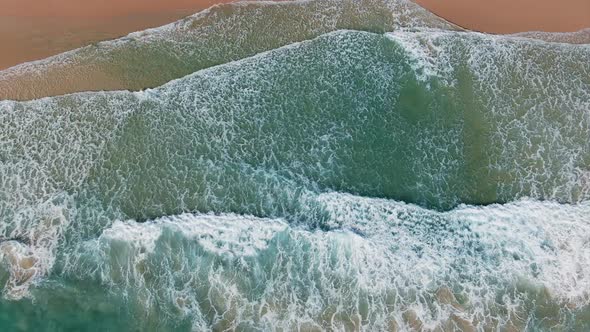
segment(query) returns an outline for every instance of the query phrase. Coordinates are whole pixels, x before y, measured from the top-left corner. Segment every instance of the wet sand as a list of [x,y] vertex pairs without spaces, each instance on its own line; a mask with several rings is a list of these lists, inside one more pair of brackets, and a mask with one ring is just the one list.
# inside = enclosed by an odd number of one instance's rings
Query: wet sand
[[4,45],[0,54],[0,70],[22,63],[47,57],[103,40],[112,39],[125,35],[131,32],[166,24],[195,13],[217,3],[230,2],[231,0],[128,0],[121,1],[115,0],[89,1],[69,0],[0,0],[0,45]]
[[[25,62],[44,58],[99,41],[116,38],[132,32],[162,25],[192,14],[217,3],[228,2],[232,0],[106,0],[93,2],[76,0],[0,0],[0,45],[6,45],[0,53],[0,70]],[[416,2],[440,16],[460,26],[474,30],[495,33],[511,33],[529,31],[543,31],[560,32],[575,31],[590,27],[590,1],[585,0],[434,0],[416,0]]]
[[[33,5],[35,0],[0,0],[0,43],[5,46],[0,53],[0,99],[26,100],[74,92],[127,89],[136,90],[159,85],[154,83],[152,72],[138,76],[133,73],[146,71],[136,63],[125,64],[124,60],[113,67],[113,62],[96,60],[87,64],[67,61],[59,66],[44,67],[38,63],[5,69],[21,63],[44,58],[103,40],[114,39],[132,32],[163,25],[200,11],[217,3],[230,2],[234,0],[126,0],[122,3],[111,0],[86,5],[82,5],[73,0],[47,0],[38,6]],[[532,6],[530,0],[497,0],[509,6],[492,5],[485,0],[415,0],[436,14],[458,25],[475,30],[497,33],[517,33],[517,35],[555,42],[590,43],[590,28],[574,33],[562,33],[558,31],[575,31],[590,25],[590,7],[590,0],[565,0],[550,11],[544,4],[556,4],[557,0],[538,0],[539,6]],[[171,71],[159,84],[182,76],[190,72],[176,68],[176,72]],[[548,33],[528,32],[532,30],[557,31]],[[527,3],[531,6],[526,9],[520,5]],[[142,81],[139,76],[150,79]],[[509,2],[519,1],[518,5]]]
[[462,27],[477,31],[502,34],[532,31],[561,32],[572,32],[590,27],[590,0],[584,0],[460,0],[413,0],[417,3],[441,17]]

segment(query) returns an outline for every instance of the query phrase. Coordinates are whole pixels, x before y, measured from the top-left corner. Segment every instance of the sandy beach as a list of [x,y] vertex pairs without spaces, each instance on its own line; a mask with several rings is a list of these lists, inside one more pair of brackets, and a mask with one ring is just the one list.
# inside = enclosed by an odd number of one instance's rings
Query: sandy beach
[[590,1],[586,0],[497,0],[493,1],[485,0],[414,0],[419,4],[436,14],[458,25],[468,29],[477,31],[502,34],[532,31],[559,32],[572,32],[590,27]]
[[[203,52],[208,46],[194,46],[203,54],[187,63],[177,58],[179,54],[187,55],[186,50],[159,53],[154,49],[142,51],[132,47],[130,55],[122,55],[112,50],[103,50],[94,54],[99,41],[115,39],[133,32],[164,25],[201,11],[215,4],[231,2],[236,0],[173,0],[165,2],[160,0],[126,0],[122,2],[107,0],[98,3],[78,2],[71,0],[52,0],[38,4],[31,0],[0,0],[0,44],[7,45],[0,54],[0,99],[26,100],[83,91],[120,90],[139,90],[160,85],[174,79],[212,65],[240,58],[226,48],[226,55]],[[578,44],[590,42],[590,3],[585,0],[566,0],[557,5],[555,1],[541,0],[535,5],[529,0],[519,0],[518,4],[513,4],[506,0],[500,0],[503,5],[492,5],[482,0],[448,0],[443,3],[436,0],[415,0],[420,4],[437,15],[459,26],[483,32],[512,34],[549,41]],[[40,63],[27,63],[88,45],[96,46],[75,55],[70,54],[58,62],[60,66],[45,66]],[[231,32],[208,30],[206,21],[194,22],[190,29],[199,29],[211,38],[216,33],[222,37],[225,33],[248,34],[248,26],[243,30],[236,25],[238,31]],[[298,23],[276,17],[267,28],[280,29],[296,27]],[[371,8],[372,0],[354,1],[357,5],[366,9]],[[234,6],[222,6],[213,11],[223,12]],[[167,58],[165,71],[157,61]],[[359,20],[379,20],[358,14]],[[431,20],[447,23],[428,12]],[[243,52],[243,57],[256,53],[255,47],[250,51]],[[210,46],[215,47],[212,39],[207,39]],[[285,40],[299,41],[294,36]],[[276,35],[272,30],[267,30],[267,34]],[[114,58],[98,56],[109,54]],[[315,35],[310,33],[304,39]],[[240,49],[238,44],[233,50]],[[12,67],[24,63],[24,66]]]
[[[22,63],[43,58],[103,40],[112,39],[136,31],[165,24],[207,8],[216,3],[227,2],[232,0],[172,0],[168,1],[152,0],[128,0],[124,1],[108,0],[97,2],[66,0],[53,0],[41,2],[30,0],[0,0],[0,44],[10,46],[4,47],[0,57],[0,70]],[[586,0],[521,0],[517,1],[509,0],[490,1],[482,0],[416,0],[416,2],[440,16],[462,27],[479,31],[495,33],[511,33],[529,31],[542,31],[563,32],[579,30],[590,26],[590,2]]]
[[0,70],[17,64],[43,58],[103,40],[113,39],[132,32],[163,25],[207,8],[217,3],[230,2],[230,0],[171,0],[167,1],[153,0],[127,0],[123,1],[109,0],[97,2],[66,0],[51,0],[42,2],[31,0],[0,0],[0,45],[7,45],[0,54]]
[[504,0],[421,0],[436,14],[409,0],[218,0],[69,0],[0,0],[0,58],[8,68],[0,69],[0,331],[489,331],[590,331],[590,37],[587,0],[516,0],[519,6]]

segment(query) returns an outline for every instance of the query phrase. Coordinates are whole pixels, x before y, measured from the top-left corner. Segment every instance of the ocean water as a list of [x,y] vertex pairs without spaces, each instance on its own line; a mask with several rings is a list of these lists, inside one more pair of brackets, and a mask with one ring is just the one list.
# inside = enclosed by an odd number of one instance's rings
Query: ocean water
[[408,0],[300,0],[296,1],[249,1],[219,5],[163,27],[132,33],[122,38],[98,43],[42,60],[19,65],[0,72],[0,99],[26,100],[75,92],[111,90],[139,90],[149,87],[155,87],[205,68],[241,59],[266,51],[316,37],[322,34],[341,29],[350,29],[383,33],[403,28],[422,27],[453,29],[457,27],[437,17]]
[[[3,72],[42,75],[76,58],[76,66],[145,65],[145,79],[161,86],[139,91],[84,92],[26,101],[0,101],[0,319],[2,330],[265,331],[586,331],[590,324],[590,46],[548,42],[516,36],[496,36],[458,30],[407,2],[305,2],[291,3],[250,3],[221,6],[174,24]],[[195,24],[209,36],[178,33],[177,39],[163,37],[180,26]],[[144,74],[115,66],[113,70],[139,85]],[[105,50],[105,62],[83,54]],[[248,31],[259,43],[237,42]],[[219,31],[252,23],[250,30]],[[343,14],[360,20],[339,24]],[[275,29],[280,22],[288,22],[289,28]],[[367,27],[367,22],[379,24],[380,30]]]

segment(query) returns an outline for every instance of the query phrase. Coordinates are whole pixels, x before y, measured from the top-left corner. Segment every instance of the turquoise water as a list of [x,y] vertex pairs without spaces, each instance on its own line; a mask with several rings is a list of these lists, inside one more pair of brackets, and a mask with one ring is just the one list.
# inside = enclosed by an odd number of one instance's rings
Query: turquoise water
[[[0,101],[0,243],[2,298],[0,302],[0,325],[9,330],[284,330],[344,330],[583,331],[590,328],[590,139],[590,51],[590,47],[423,27],[418,23],[392,32],[344,30],[322,33],[309,39],[200,70],[156,88],[139,91],[86,92],[23,102]],[[234,19],[248,19],[240,11]]]

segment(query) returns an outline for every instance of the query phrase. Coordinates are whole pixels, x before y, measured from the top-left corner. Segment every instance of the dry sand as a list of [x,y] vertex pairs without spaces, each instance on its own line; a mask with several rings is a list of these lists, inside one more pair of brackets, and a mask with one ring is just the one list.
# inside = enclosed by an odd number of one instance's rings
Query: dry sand
[[195,13],[216,3],[227,2],[232,0],[103,0],[99,1],[77,0],[0,0],[0,44],[2,48],[0,55],[0,70],[20,63],[43,58],[103,40],[116,38],[132,32],[166,24]]
[[471,30],[501,34],[530,31],[565,32],[571,32],[590,27],[590,0],[414,0],[414,1],[436,14],[458,25]]
[[31,17],[66,17],[105,18],[117,16],[145,14],[149,14],[168,13],[176,11],[193,11],[208,7],[216,3],[224,1],[208,0],[102,0],[98,1],[84,0],[0,0],[1,13],[6,16]]
[[[165,24],[194,13],[220,2],[228,2],[232,0],[103,0],[99,1],[79,0],[0,0],[0,43],[3,47],[0,53],[0,70],[20,63],[43,58],[102,40],[111,39],[136,31]],[[461,26],[479,31],[498,33],[508,33],[539,30],[560,32],[579,30],[590,26],[590,0],[414,0],[441,17]]]

